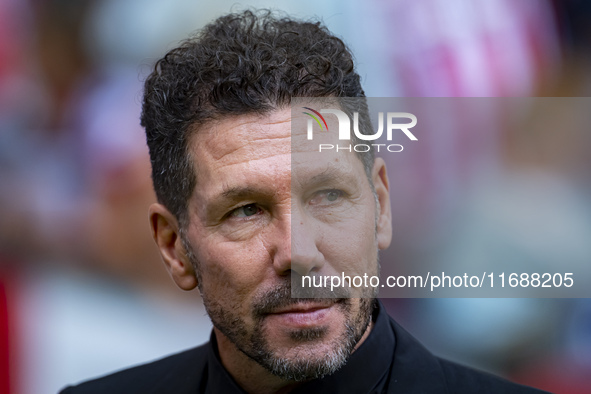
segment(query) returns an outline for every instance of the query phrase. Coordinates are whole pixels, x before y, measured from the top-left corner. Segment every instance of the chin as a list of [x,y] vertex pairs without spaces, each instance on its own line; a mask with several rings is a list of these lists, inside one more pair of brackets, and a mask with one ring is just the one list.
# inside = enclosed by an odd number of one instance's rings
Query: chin
[[302,381],[317,379],[335,372],[344,365],[358,341],[352,335],[352,331],[345,325],[343,332],[331,334],[326,328],[322,327],[315,329],[303,329],[290,332],[289,342],[291,342],[291,346],[275,346],[269,342],[267,351],[260,352],[257,361],[275,375],[285,380]]
[[335,372],[344,365],[364,333],[367,326],[355,326],[347,322],[346,312],[340,311],[340,307],[333,310],[334,315],[325,324],[311,325],[304,327],[292,327],[273,324],[273,319],[267,321],[261,335],[254,339],[253,347],[254,353],[251,357],[273,374],[286,380],[297,381],[303,381],[320,378]]

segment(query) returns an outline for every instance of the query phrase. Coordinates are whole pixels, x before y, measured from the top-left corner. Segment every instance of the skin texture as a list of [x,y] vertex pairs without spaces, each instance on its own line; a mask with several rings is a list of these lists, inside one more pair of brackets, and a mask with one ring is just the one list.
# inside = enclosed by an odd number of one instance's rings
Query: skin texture
[[149,210],[153,234],[171,276],[180,288],[189,290],[198,286],[213,324],[222,363],[239,384],[249,392],[287,392],[300,382],[334,372],[363,341],[370,331],[371,297],[354,288],[351,299],[295,299],[290,297],[290,273],[332,275],[345,271],[350,274],[377,274],[377,250],[388,246],[391,239],[391,223],[388,183],[384,162],[378,157],[372,171],[374,193],[360,160],[353,152],[317,152],[318,143],[338,143],[333,134],[322,134],[308,142],[305,137],[305,118],[294,118],[294,131],[292,136],[291,110],[287,107],[264,115],[244,115],[223,119],[200,128],[192,137],[190,148],[196,171],[197,186],[188,204],[189,226],[180,232],[176,218],[163,206],[155,203]]

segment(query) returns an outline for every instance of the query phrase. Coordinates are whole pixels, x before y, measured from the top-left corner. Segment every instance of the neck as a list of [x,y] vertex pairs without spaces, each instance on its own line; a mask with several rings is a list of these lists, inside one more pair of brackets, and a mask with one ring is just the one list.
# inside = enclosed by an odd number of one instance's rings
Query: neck
[[[249,393],[272,394],[288,393],[303,383],[283,379],[272,374],[266,369],[246,355],[236,347],[232,341],[214,327],[217,342],[218,350],[222,364],[242,389]],[[370,319],[370,323],[366,329],[362,337],[354,348],[353,352],[365,341],[373,327],[373,323]]]

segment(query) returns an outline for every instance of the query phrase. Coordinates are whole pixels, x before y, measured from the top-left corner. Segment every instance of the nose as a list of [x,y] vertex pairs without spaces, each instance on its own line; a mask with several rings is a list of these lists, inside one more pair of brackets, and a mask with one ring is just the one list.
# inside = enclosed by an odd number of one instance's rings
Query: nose
[[320,234],[315,230],[311,218],[306,218],[297,208],[292,207],[287,226],[282,233],[284,234],[281,238],[281,245],[274,259],[274,265],[276,272],[280,275],[284,275],[292,270],[298,274],[304,276],[320,269],[324,264],[324,257],[318,248]]

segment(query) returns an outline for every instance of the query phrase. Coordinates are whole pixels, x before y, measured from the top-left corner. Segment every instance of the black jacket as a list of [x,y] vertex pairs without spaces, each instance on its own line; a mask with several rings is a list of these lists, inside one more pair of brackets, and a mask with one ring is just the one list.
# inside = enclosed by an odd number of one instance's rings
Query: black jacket
[[[492,375],[471,369],[436,357],[387,315],[383,306],[378,305],[374,327],[366,340],[352,355],[345,366],[332,375],[306,383],[293,391],[304,393],[384,393],[459,394],[463,393],[496,394],[534,394],[542,391],[518,385]],[[214,334],[211,340],[204,345],[154,362],[125,370],[63,390],[61,394],[150,394],[243,393],[220,363]]]

